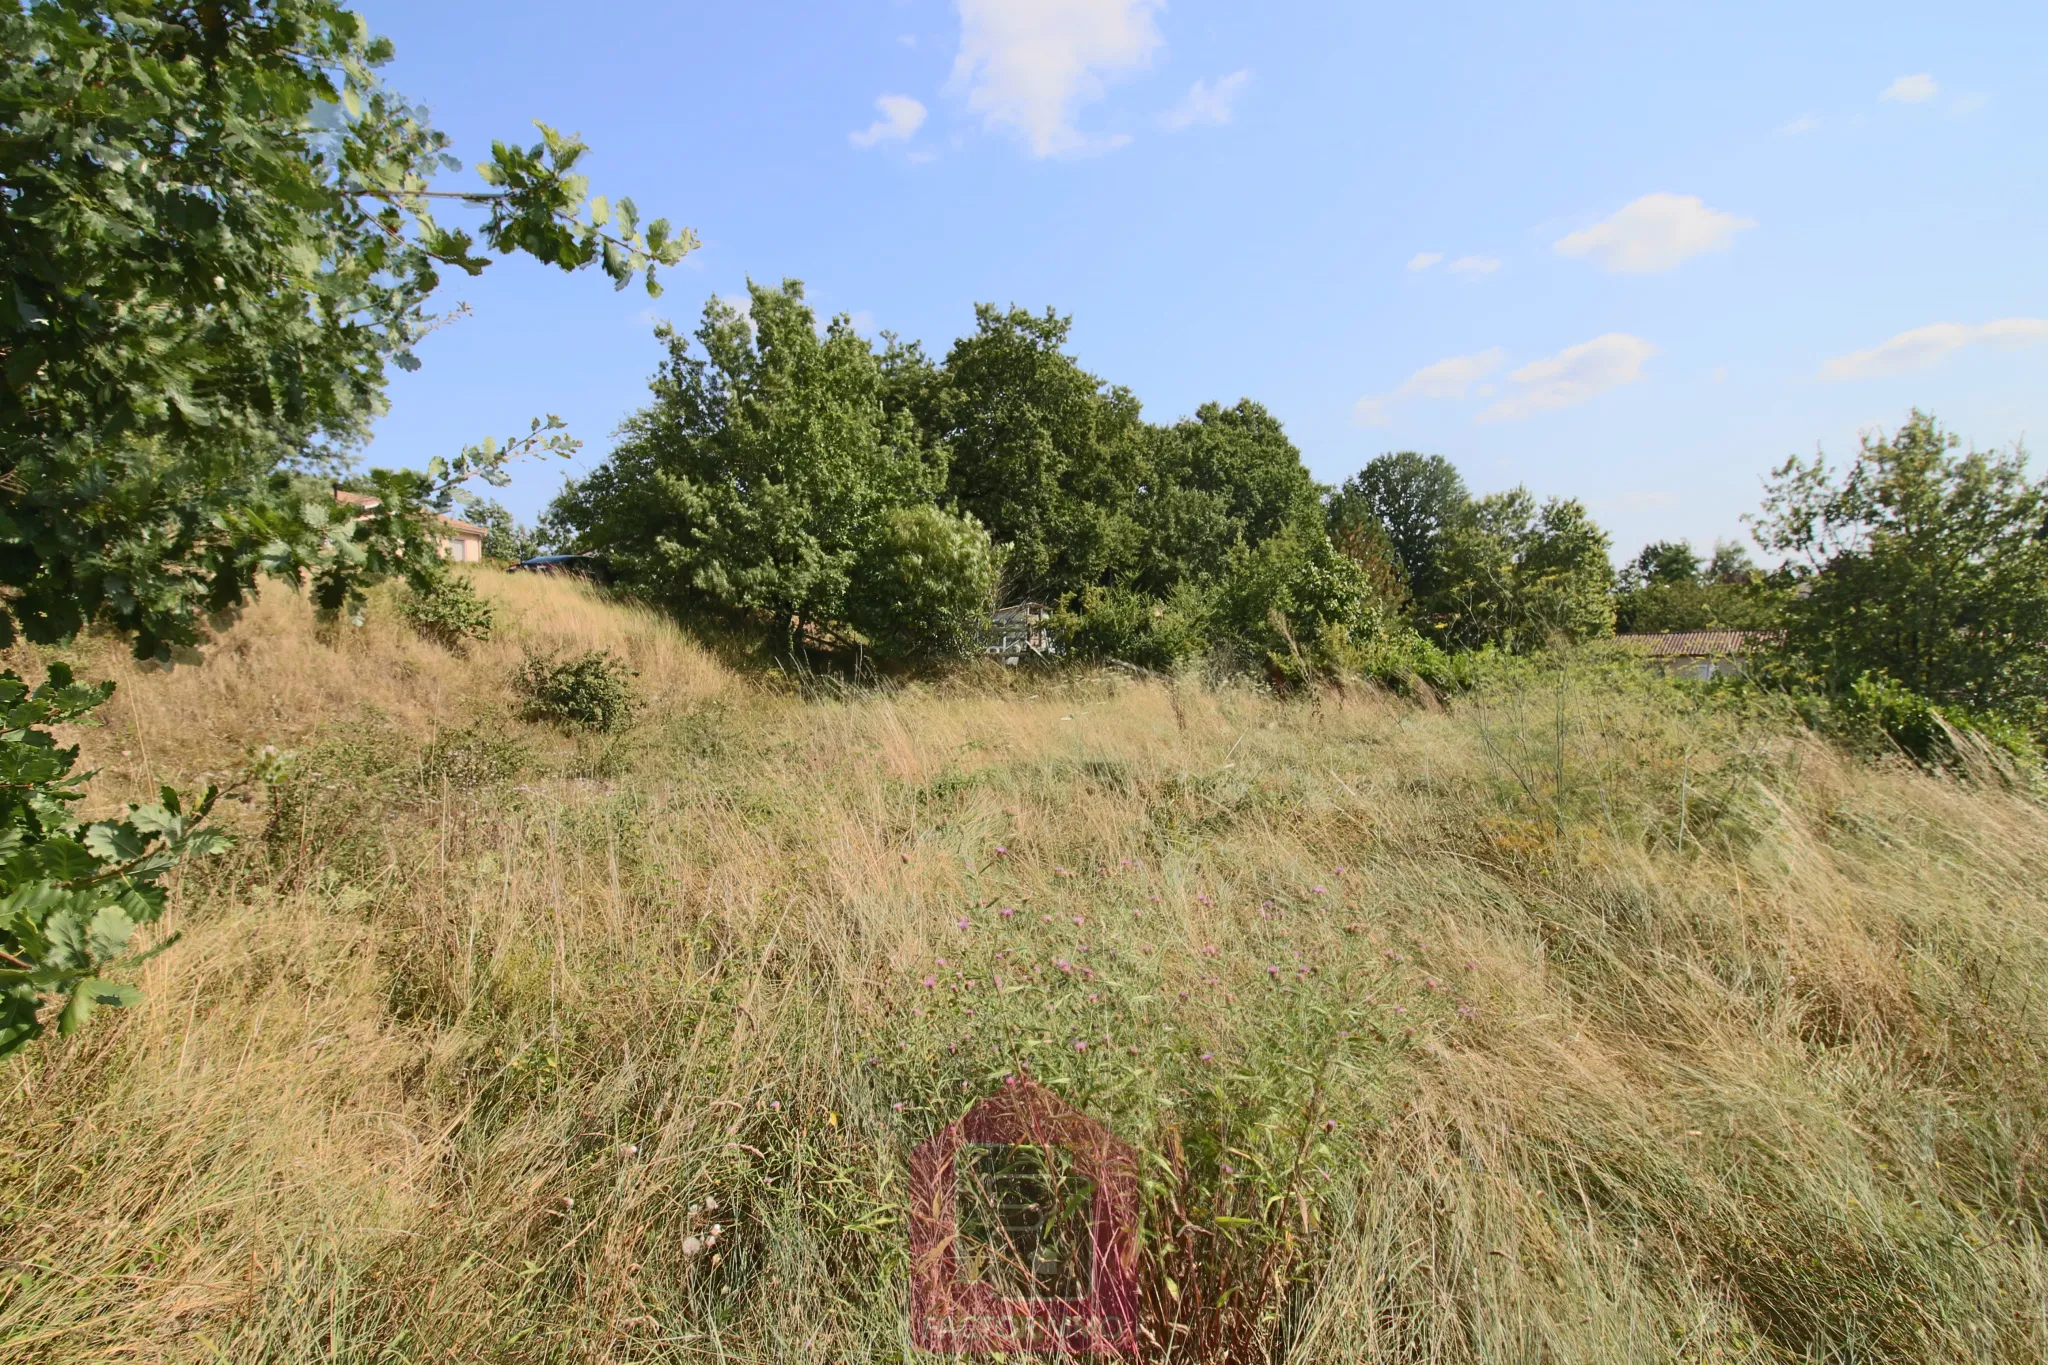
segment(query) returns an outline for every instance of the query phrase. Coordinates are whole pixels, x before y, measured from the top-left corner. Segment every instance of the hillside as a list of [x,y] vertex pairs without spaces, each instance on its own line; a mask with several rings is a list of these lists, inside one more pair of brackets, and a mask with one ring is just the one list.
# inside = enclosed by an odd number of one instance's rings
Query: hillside
[[[199,667],[141,674],[114,652],[72,651],[83,672],[121,679],[106,728],[80,734],[102,804],[239,770],[263,744],[290,752],[285,780],[223,804],[238,849],[183,877],[168,922],[185,936],[144,970],[145,1003],[7,1065],[0,1112],[0,1361],[904,1360],[906,1152],[1021,1068],[1099,1117],[1146,1155],[1148,1359],[1453,1362],[2041,1361],[2048,1340],[2048,821],[2029,799],[1845,758],[1764,708],[1715,707],[1596,658],[1502,682],[1446,710],[1354,690],[1283,702],[1245,686],[998,674],[870,692],[731,671],[673,625],[570,584],[482,574],[506,626],[464,659],[412,637],[387,602],[333,646],[317,641],[304,605],[273,591]],[[569,736],[522,719],[508,681],[526,646],[611,647],[636,667],[644,715],[618,740]]]

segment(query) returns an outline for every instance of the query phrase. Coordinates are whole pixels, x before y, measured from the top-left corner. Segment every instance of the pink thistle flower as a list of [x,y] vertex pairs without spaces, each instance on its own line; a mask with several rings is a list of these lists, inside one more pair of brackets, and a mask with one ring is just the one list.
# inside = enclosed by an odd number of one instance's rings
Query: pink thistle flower
[[1204,955],[1214,957],[1218,955],[1219,949],[1213,944],[1205,944],[1201,950]]
[[1277,966],[1269,966],[1267,969],[1269,977],[1277,979],[1281,969]]
[[1457,1012],[1461,1017],[1468,1018],[1475,1017],[1475,1011],[1468,1005],[1460,1004],[1457,1008]]
[[1012,918],[1016,912],[1014,907],[1001,907],[998,913],[1002,918],[1007,919]]
[[1227,1176],[1233,1176],[1237,1173],[1235,1169],[1229,1162],[1220,1162],[1219,1167],[1221,1173]]
[[1080,1040],[1076,1039],[1073,1044],[1073,1050],[1079,1053],[1085,1052],[1088,1045],[1085,1040]]
[[1327,895],[1327,888],[1321,885],[1317,885],[1310,888],[1312,894],[1319,895]]
[[936,965],[942,968],[947,967],[949,964],[947,960],[942,957],[935,959]]
[[971,920],[968,916],[962,916],[957,922],[957,927],[961,930],[965,931],[972,927]]
[[935,976],[928,975],[923,982],[924,986],[929,989],[936,988],[938,983]]
[[895,1102],[892,1106],[893,1111],[899,1113],[903,1112],[906,1105],[902,1102]]
[[1183,1002],[1187,1001],[1189,997],[1189,993],[1185,991],[1181,991],[1177,993],[1178,995],[1178,999]]
[[1009,849],[1005,846],[999,845],[994,848],[994,855],[999,858],[1007,857],[1009,853]]
[[1337,1127],[1335,1120],[1326,1119],[1322,1125],[1324,1133],[1334,1133]]
[[1214,1061],[1214,1054],[1211,1052],[1205,1052],[1200,1055],[1200,1060],[1205,1063]]
[[1055,961],[1054,966],[1063,972],[1071,973],[1073,969],[1070,961],[1066,959],[1059,959]]

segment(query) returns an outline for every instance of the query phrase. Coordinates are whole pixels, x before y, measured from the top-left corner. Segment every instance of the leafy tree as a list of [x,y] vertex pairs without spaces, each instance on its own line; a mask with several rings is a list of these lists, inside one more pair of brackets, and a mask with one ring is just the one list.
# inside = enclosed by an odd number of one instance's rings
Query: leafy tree
[[888,509],[862,553],[847,605],[847,616],[876,652],[885,657],[944,657],[970,653],[987,629],[996,595],[999,561],[987,534],[971,516],[955,515],[929,503]]
[[1542,647],[1557,639],[1574,642],[1613,633],[1614,607],[1609,591],[1614,575],[1607,559],[1609,540],[1578,501],[1552,498],[1539,507],[1526,489],[1518,488],[1474,501],[1441,538],[1439,566],[1444,584],[1425,606],[1440,618],[1449,641],[1469,646],[1492,643],[1521,653]]
[[1333,671],[1346,652],[1395,632],[1410,633],[1357,562],[1337,551],[1321,528],[1292,527],[1254,546],[1241,543],[1231,551],[1228,572],[1216,592],[1210,615],[1213,636],[1278,677],[1297,683],[1319,673]]
[[1443,538],[1464,514],[1470,500],[1461,476],[1445,457],[1406,451],[1377,456],[1330,497],[1327,512],[1330,536],[1340,544],[1370,545],[1374,526],[1383,533],[1416,601],[1428,602],[1440,595],[1446,585],[1441,559]]
[[1701,560],[1688,541],[1681,540],[1676,542],[1662,541],[1648,543],[1621,572],[1621,583],[1624,588],[1698,583],[1701,577]]
[[543,534],[539,529],[520,524],[509,510],[494,499],[463,489],[453,490],[451,505],[463,518],[484,528],[483,552],[487,559],[502,562],[518,562],[543,552]]
[[854,575],[892,510],[933,502],[943,482],[908,411],[886,409],[882,366],[872,347],[839,317],[821,337],[799,281],[789,280],[779,289],[751,283],[747,315],[714,297],[696,334],[702,355],[665,326],[658,331],[671,353],[652,383],[653,402],[625,423],[621,441],[601,467],[565,490],[549,514],[584,548],[603,551],[619,581],[666,601],[764,613],[778,622],[846,626]]
[[1049,310],[1042,315],[978,305],[975,333],[956,342],[945,359],[945,401],[932,418],[950,455],[947,491],[956,506],[975,517],[998,543],[1008,545],[1005,573],[1010,594],[1054,599],[1123,577],[1136,565],[1143,534],[1133,515],[1142,451],[1139,403],[1125,388],[1107,388],[1063,351],[1072,321]]
[[1291,526],[1316,527],[1321,521],[1320,491],[1276,417],[1248,398],[1229,408],[1204,403],[1193,418],[1151,432],[1134,513],[1144,538],[1134,582],[1143,590],[1164,598],[1183,582],[1211,582],[1224,574],[1231,549],[1239,543],[1258,545]]
[[1756,527],[1759,544],[1789,556],[1788,572],[1796,587],[1784,606],[1788,646],[1830,692],[1845,693],[1861,678],[1877,674],[1932,702],[2009,715],[2043,735],[2048,729],[2048,486],[2028,479],[2025,451],[1957,453],[1958,438],[1941,430],[1934,417],[1918,412],[1890,438],[1866,437],[1857,456],[1839,476],[1818,454],[1810,463],[1794,456],[1774,471]]
[[1615,629],[1626,634],[1708,630],[1771,630],[1777,627],[1783,592],[1764,578],[1738,543],[1720,542],[1705,565],[1688,542],[1651,542],[1621,571],[1615,599]]
[[[393,49],[332,0],[141,0],[121,6],[75,0],[25,0],[0,12],[0,423],[0,640],[59,641],[100,619],[133,638],[137,653],[162,659],[196,640],[204,617],[241,604],[266,569],[290,576],[313,564],[345,602],[354,530],[305,511],[289,469],[330,467],[382,409],[386,366],[416,367],[411,345],[433,324],[425,308],[445,268],[477,273],[492,254],[519,251],[568,270],[597,264],[618,284],[678,259],[695,241],[658,220],[641,229],[631,201],[585,200],[581,142],[546,129],[533,147],[495,144],[478,193],[431,191],[432,176],[455,165],[445,137],[375,75]],[[473,202],[487,213],[478,238],[436,221],[435,200]]]

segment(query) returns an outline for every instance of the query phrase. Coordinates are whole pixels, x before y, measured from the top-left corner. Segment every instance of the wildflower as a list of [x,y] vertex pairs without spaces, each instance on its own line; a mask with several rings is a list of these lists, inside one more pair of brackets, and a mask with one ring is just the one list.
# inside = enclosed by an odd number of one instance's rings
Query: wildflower
[[1337,866],[1334,870],[1334,875],[1343,876],[1346,870],[1344,866]]
[[781,1107],[779,1100],[771,1100],[768,1107],[773,1111],[779,1111]]
[[1329,1133],[1333,1133],[1337,1127],[1336,1121],[1330,1119],[1326,1119],[1322,1126],[1324,1132]]
[[1218,948],[1213,944],[1205,944],[1201,950],[1202,954],[1207,956],[1214,957],[1218,955]]
[[703,1249],[703,1241],[694,1235],[684,1237],[681,1247],[682,1251],[686,1258],[695,1258]]
[[1476,962],[1468,959],[1464,964],[1465,971],[1476,970]]
[[1321,885],[1315,885],[1310,888],[1311,894],[1318,895],[1327,895],[1327,889]]
[[1178,999],[1183,1002],[1187,1001],[1189,997],[1188,991],[1180,991],[1178,994]]
[[1267,969],[1270,978],[1277,978],[1281,969],[1278,966],[1270,965]]
[[1087,1001],[1091,1003],[1097,1002],[1099,999],[1099,995],[1095,993],[1090,993],[1087,997]]
[[1006,907],[1001,908],[998,913],[1002,918],[1007,919],[1014,917],[1016,912],[1014,907]]
[[1194,897],[1198,903],[1207,904],[1213,904],[1212,897],[1204,893],[1199,893]]
[[1206,1063],[1215,1060],[1212,1052],[1203,1052],[1200,1057],[1201,1061]]
[[923,981],[924,986],[929,989],[936,988],[937,984],[937,980],[935,976],[929,975]]
[[1085,925],[1085,917],[1077,915],[1073,917],[1073,922],[1077,927]]
[[630,1159],[638,1155],[638,1149],[636,1145],[628,1143],[623,1145],[619,1149],[619,1155],[623,1158]]
[[1460,1016],[1468,1019],[1475,1016],[1475,1012],[1469,1005],[1461,1004],[1457,1008],[1457,1012]]
[[904,1112],[905,1106],[903,1102],[895,1102],[892,1106],[893,1111],[899,1113]]
[[1065,959],[1057,959],[1054,964],[1057,969],[1067,973],[1071,973],[1073,969],[1070,961]]
[[1009,851],[1006,846],[998,845],[994,850],[995,856],[999,858],[1008,856]]
[[971,928],[971,919],[964,915],[956,922],[958,928],[963,931]]
[[1220,1172],[1226,1176],[1233,1176],[1237,1173],[1235,1168],[1229,1162],[1221,1162],[1219,1165]]
[[1158,903],[1160,899],[1159,895],[1153,894],[1148,897],[1148,900],[1153,903]]
[[942,968],[946,967],[949,965],[947,960],[942,957],[936,959],[936,965]]
[[1085,1052],[1088,1046],[1085,1040],[1076,1039],[1073,1044],[1073,1049],[1078,1053]]

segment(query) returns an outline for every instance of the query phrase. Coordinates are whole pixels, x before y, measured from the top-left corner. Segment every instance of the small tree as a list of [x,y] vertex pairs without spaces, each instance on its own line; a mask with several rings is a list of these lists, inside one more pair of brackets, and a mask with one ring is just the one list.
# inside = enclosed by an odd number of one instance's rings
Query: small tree
[[1382,533],[1407,581],[1408,592],[1417,602],[1430,602],[1444,590],[1444,573],[1441,561],[1445,535],[1465,516],[1470,502],[1463,480],[1454,466],[1445,457],[1406,451],[1377,456],[1332,495],[1327,506],[1329,533],[1337,544],[1369,545]]
[[1475,501],[1444,535],[1440,558],[1443,585],[1425,607],[1439,617],[1448,638],[1467,647],[1491,643],[1519,652],[1541,648],[1555,640],[1574,642],[1611,634],[1615,623],[1607,537],[1577,500],[1551,499],[1539,507],[1526,489],[1518,488]]
[[1785,603],[1786,646],[1833,692],[1846,693],[1866,675],[1881,675],[1934,702],[2008,715],[2040,734],[2048,734],[2048,488],[2027,478],[2025,451],[1956,453],[1959,440],[1919,411],[1890,438],[1865,436],[1859,453],[1839,476],[1818,454],[1810,463],[1794,456],[1773,472],[1762,513],[1752,520],[1762,546],[1786,554],[1795,589]]
[[882,515],[862,555],[846,607],[849,619],[882,657],[956,657],[970,653],[989,626],[997,585],[998,559],[985,532],[971,516],[953,515],[931,504],[894,508]]

